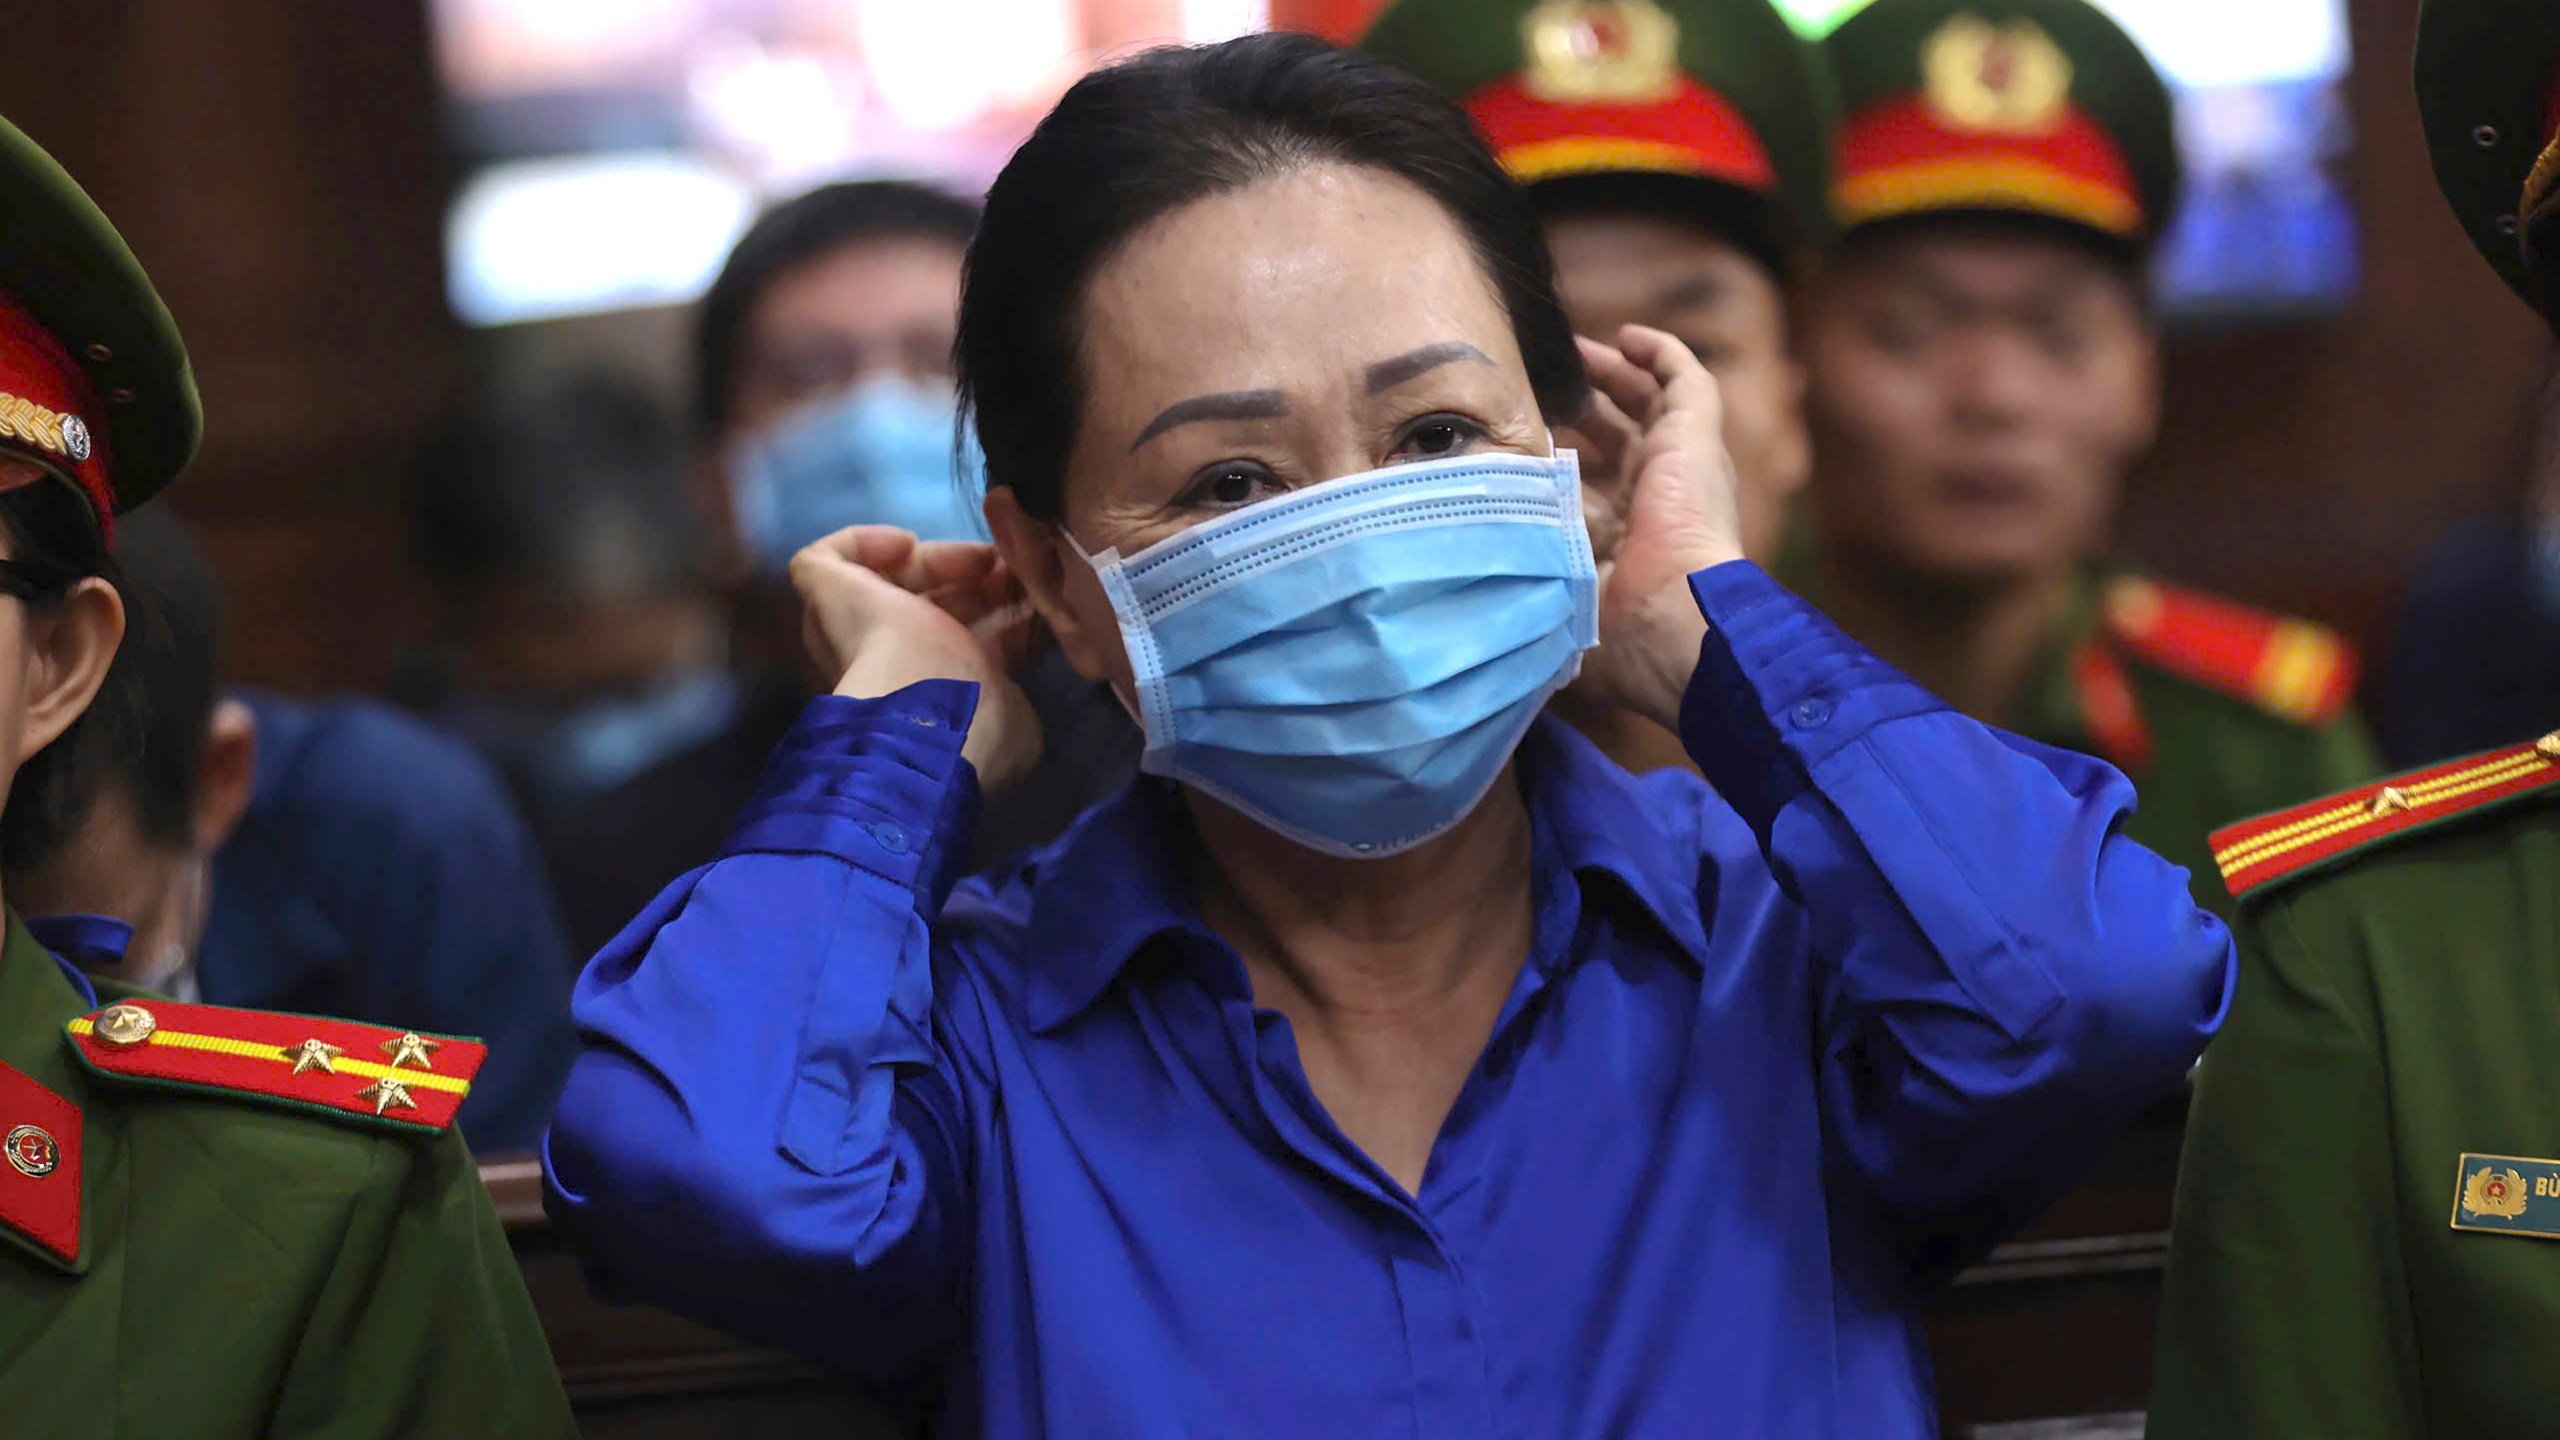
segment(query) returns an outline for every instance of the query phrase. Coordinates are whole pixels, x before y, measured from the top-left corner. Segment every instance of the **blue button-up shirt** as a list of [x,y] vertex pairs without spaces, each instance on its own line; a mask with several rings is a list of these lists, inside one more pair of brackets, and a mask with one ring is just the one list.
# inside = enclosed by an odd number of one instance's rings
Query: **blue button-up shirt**
[[945,890],[975,797],[959,748],[972,688],[928,682],[876,701],[820,699],[784,746],[722,859],[680,881],[591,964],[575,1000],[586,1044],[547,1142],[551,1210],[605,1284],[883,1383],[931,1376],[957,1434],[1084,1437],[1922,1436],[1935,1429],[1914,1293],[2052,1199],[2122,1119],[2175,1087],[2219,1019],[2233,969],[2228,935],[2190,903],[2183,874],[2118,835],[2134,795],[2114,769],[1972,723],[1884,665],[1745,562],[1692,579],[1712,629],[1687,700],[1683,735],[1714,787],[1677,773],[1631,780],[1564,727],[1543,721],[1518,756],[1533,822],[1534,950],[1438,1138],[1419,1194],[1408,1194],[1344,1138],[1309,1090],[1287,1021],[1256,1004],[1238,954],[1205,925],[1181,878],[1178,801],[1144,782],[1011,873]]

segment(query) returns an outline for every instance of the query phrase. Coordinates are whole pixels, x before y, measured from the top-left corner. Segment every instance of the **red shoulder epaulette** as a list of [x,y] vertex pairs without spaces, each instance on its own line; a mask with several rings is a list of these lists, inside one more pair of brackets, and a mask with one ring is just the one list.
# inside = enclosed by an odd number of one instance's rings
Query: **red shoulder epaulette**
[[289,1106],[412,1132],[439,1133],[449,1127],[488,1051],[477,1039],[405,1031],[352,1021],[192,1004],[146,997],[123,1000],[70,1022],[66,1030],[75,1053],[89,1069],[107,1079],[199,1091]]
[[2323,723],[2343,713],[2355,689],[2358,665],[2352,647],[2338,634],[2318,624],[2261,611],[2213,596],[2136,577],[2118,577],[2108,584],[2103,603],[2108,634],[2130,655],[2182,679],[2241,698],[2286,719],[2308,724]]
[[2242,898],[2356,848],[2560,782],[2560,730],[2533,743],[2485,753],[2410,772],[2222,829],[2210,837],[2215,859],[2234,898]]

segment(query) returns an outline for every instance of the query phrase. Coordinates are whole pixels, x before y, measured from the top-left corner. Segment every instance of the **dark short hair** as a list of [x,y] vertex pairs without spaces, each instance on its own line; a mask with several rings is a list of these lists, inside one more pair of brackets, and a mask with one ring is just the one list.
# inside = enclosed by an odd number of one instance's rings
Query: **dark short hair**
[[[133,687],[117,685],[114,668],[84,713],[43,749],[23,759],[10,783],[5,808],[0,808],[0,867],[24,870],[50,857],[77,827],[120,757],[135,748],[149,716]],[[106,549],[87,500],[67,485],[45,482],[0,495],[0,530],[5,532],[12,558],[32,561],[64,579],[61,586],[20,602],[35,616],[58,612],[74,580],[97,575],[122,586],[118,564]],[[120,518],[119,531],[128,541],[138,522],[147,528],[146,511]],[[129,619],[124,647],[134,645],[133,626]]]
[[659,400],[635,381],[604,371],[578,371],[535,384],[494,389],[449,414],[430,434],[411,476],[413,535],[419,559],[446,601],[470,601],[500,582],[530,581],[552,594],[617,596],[678,590],[698,580],[702,555],[699,527],[689,495],[680,428]]
[[926,185],[897,179],[830,183],[765,210],[736,245],[698,307],[695,336],[694,419],[705,435],[717,434],[729,421],[742,341],[754,309],[778,280],[808,263],[860,243],[912,239],[946,242],[956,251],[969,245],[980,215],[975,204]]
[[1402,178],[1438,202],[1464,232],[1510,318],[1538,402],[1553,421],[1578,415],[1588,394],[1584,369],[1554,289],[1552,264],[1537,216],[1453,103],[1397,67],[1304,35],[1271,33],[1206,46],[1157,49],[1085,76],[1067,92],[994,181],[967,263],[955,356],[962,398],[978,429],[990,487],[1009,487],[1027,514],[1054,522],[1061,508],[1064,458],[1073,446],[1083,401],[1077,313],[1094,272],[1124,240],[1151,221],[1190,203],[1310,166],[1343,163]]

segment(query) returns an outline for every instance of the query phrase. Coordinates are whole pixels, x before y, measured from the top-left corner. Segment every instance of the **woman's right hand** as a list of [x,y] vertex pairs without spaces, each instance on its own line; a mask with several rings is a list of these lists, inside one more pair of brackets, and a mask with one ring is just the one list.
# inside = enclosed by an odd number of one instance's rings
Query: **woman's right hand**
[[963,752],[977,769],[983,792],[994,795],[1027,775],[1041,754],[1039,721],[1012,674],[1027,616],[992,546],[965,542],[921,542],[912,533],[892,527],[860,526],[834,532],[802,550],[790,561],[790,579],[804,602],[803,641],[823,673],[840,676],[834,693],[863,698],[883,696],[923,679],[954,679],[978,682],[981,694]]

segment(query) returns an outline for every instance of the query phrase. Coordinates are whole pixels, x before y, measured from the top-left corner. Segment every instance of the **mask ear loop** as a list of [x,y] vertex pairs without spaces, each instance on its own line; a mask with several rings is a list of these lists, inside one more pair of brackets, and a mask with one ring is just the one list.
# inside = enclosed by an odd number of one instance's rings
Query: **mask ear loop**
[[[1071,550],[1094,573],[1112,607],[1132,673],[1132,683],[1144,698],[1157,699],[1162,688],[1161,659],[1140,607],[1126,581],[1122,559],[1116,547],[1108,548],[1098,556],[1086,550],[1062,521],[1053,527]],[[1169,749],[1173,741],[1169,707],[1164,710],[1159,723],[1150,723],[1147,711],[1156,707],[1133,701],[1116,683],[1105,683],[1106,690],[1143,732],[1147,754]]]

